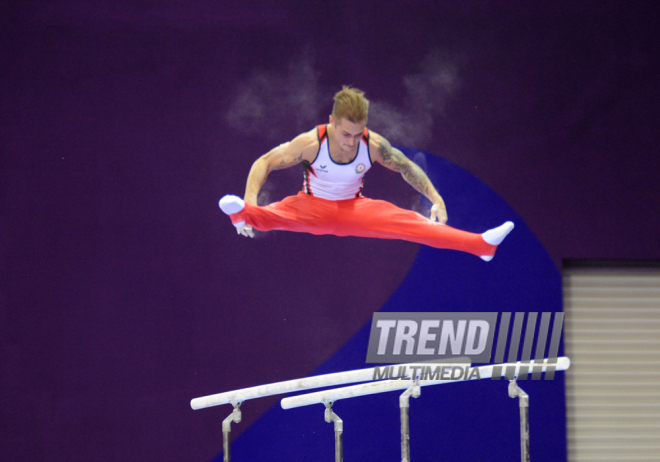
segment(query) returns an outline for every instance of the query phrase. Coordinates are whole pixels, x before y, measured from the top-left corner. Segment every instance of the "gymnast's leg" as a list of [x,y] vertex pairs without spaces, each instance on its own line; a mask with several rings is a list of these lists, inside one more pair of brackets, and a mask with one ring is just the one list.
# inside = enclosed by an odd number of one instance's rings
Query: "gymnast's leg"
[[336,228],[337,212],[337,202],[317,198],[300,192],[295,196],[287,197],[281,201],[264,206],[254,206],[246,203],[237,196],[227,195],[220,200],[219,206],[230,218],[235,227],[239,228],[249,225],[260,231],[282,230],[311,233],[316,235],[333,234]]
[[335,234],[345,236],[371,237],[385,239],[399,239],[424,244],[436,248],[451,249],[470,253],[480,257],[486,261],[490,261],[494,255],[497,247],[514,227],[513,222],[508,222],[482,234],[466,232],[433,221],[413,211],[400,208],[386,201],[374,200],[362,197],[354,200],[344,201],[338,201],[339,211],[338,225]]

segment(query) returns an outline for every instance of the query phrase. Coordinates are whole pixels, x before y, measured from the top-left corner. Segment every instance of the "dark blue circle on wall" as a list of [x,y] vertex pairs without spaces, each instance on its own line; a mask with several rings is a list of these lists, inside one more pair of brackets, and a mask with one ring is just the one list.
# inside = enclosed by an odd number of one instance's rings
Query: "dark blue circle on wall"
[[[494,259],[488,263],[470,254],[421,246],[415,261],[401,285],[382,307],[380,311],[539,312],[562,312],[561,276],[542,245],[511,207],[479,179],[449,162],[424,152],[428,174],[450,207],[448,224],[456,228],[480,233],[511,219],[516,227],[500,246]],[[420,398],[410,400],[410,437],[411,459],[416,461],[512,461],[520,458],[519,401],[508,397],[506,380],[479,380],[423,388]],[[255,461],[332,460],[334,456],[334,426],[324,422],[324,406],[320,404],[284,411],[278,403],[232,442],[232,458],[239,462]],[[332,408],[344,422],[344,459],[349,460],[398,460],[400,453],[399,391],[337,401]],[[522,380],[518,383],[530,396],[530,444],[532,461],[566,461],[566,431],[564,378],[561,372],[552,380]],[[365,363],[370,327],[369,322],[331,357],[310,375],[315,375],[369,367]],[[411,159],[420,155],[420,150],[401,148]],[[214,460],[223,460],[221,451]]]

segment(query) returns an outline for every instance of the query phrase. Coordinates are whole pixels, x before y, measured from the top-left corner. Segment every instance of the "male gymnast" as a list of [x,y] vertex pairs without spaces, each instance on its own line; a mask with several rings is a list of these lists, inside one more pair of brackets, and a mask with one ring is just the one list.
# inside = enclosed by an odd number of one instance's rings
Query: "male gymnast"
[[[482,234],[463,231],[445,225],[448,219],[444,201],[422,169],[380,135],[366,128],[369,103],[361,90],[345,86],[334,97],[334,106],[327,125],[320,125],[273,149],[255,161],[249,173],[244,199],[231,195],[224,196],[219,203],[220,209],[230,217],[239,234],[254,237],[253,228],[260,231],[285,230],[321,235],[325,234],[405,240],[440,248],[457,250],[473,254],[488,262],[492,259],[498,246],[515,225],[509,221]],[[399,208],[389,202],[367,198],[362,195],[363,178],[374,162],[400,173],[406,181],[432,203],[429,219],[414,211]],[[301,163],[304,169],[302,192],[266,206],[257,206],[258,194],[270,172],[290,167]]]

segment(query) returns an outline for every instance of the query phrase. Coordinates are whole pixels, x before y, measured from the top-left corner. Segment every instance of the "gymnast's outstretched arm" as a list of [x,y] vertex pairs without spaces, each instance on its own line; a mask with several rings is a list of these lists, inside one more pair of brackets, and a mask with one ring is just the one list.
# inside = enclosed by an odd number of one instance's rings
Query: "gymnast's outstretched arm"
[[401,173],[406,182],[430,200],[432,204],[430,219],[445,224],[448,220],[445,203],[425,173],[420,167],[405,156],[400,150],[393,148],[389,142],[383,137],[371,131],[370,146],[373,160],[394,171]]

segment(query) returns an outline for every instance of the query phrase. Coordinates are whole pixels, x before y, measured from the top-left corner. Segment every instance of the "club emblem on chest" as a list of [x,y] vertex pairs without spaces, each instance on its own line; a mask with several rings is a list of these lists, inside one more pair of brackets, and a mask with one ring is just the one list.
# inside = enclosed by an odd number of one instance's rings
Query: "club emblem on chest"
[[355,170],[357,174],[363,173],[365,170],[365,164],[361,163],[356,166],[356,170]]

